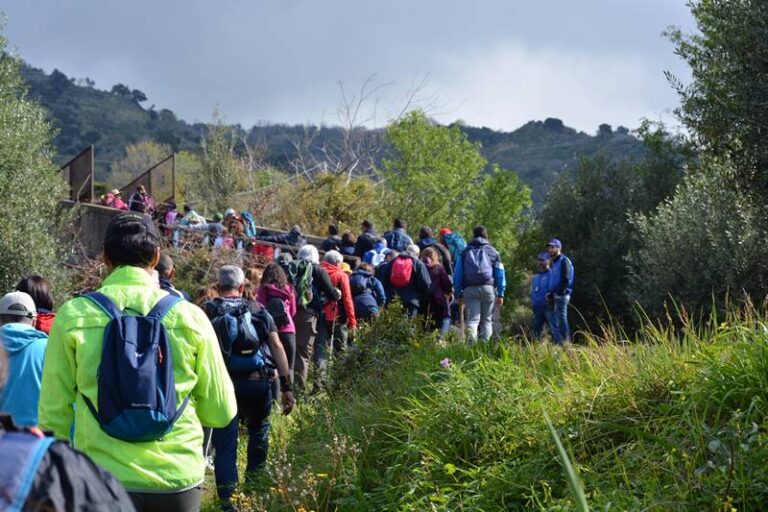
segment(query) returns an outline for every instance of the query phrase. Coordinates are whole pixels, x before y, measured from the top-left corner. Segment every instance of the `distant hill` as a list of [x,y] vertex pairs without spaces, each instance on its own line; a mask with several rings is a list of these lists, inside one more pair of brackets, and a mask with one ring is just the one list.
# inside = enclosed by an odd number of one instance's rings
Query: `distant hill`
[[[145,93],[118,83],[109,91],[97,89],[89,79],[74,79],[57,70],[48,75],[42,70],[25,65],[21,71],[29,86],[29,95],[48,109],[57,132],[54,142],[58,154],[57,163],[64,163],[91,143],[97,147],[97,179],[102,180],[110,174],[110,163],[123,158],[126,146],[147,138],[169,145],[175,150],[196,150],[207,128],[204,123],[189,124],[167,109],[156,110],[154,105],[147,108],[142,105],[148,103]],[[507,132],[461,125],[462,129],[471,140],[480,142],[483,153],[489,162],[517,172],[532,189],[535,202],[540,205],[556,175],[574,165],[580,158],[601,152],[616,160],[638,157],[644,153],[643,144],[624,127],[614,130],[607,124],[601,125],[594,136],[566,127],[560,119],[550,118],[543,121],[531,121],[515,131]],[[259,140],[267,143],[267,162],[284,169],[295,153],[289,136],[303,133],[305,126],[273,124],[255,126],[247,131],[249,141]],[[341,131],[336,127],[323,127],[318,134],[318,140],[338,140]]]

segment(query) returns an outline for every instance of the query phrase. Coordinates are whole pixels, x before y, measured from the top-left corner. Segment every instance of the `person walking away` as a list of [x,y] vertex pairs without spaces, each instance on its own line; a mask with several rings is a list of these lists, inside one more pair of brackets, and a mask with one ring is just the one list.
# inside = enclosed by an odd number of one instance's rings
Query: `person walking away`
[[[13,416],[3,411],[0,416],[0,505],[3,510],[46,511],[112,511],[131,512],[135,510],[131,500],[124,488],[110,473],[94,464],[87,456],[70,448],[69,444],[44,435],[38,427],[20,426]],[[4,394],[9,363],[6,352],[0,343],[0,396]]]
[[387,232],[382,236],[387,242],[387,247],[398,252],[402,252],[406,250],[408,246],[413,244],[411,237],[406,233],[407,226],[407,222],[399,217],[393,220],[393,230]]
[[423,226],[419,232],[419,240],[418,245],[420,250],[422,251],[431,246],[437,253],[439,257],[439,262],[448,275],[451,275],[453,271],[453,260],[449,251],[445,246],[433,237],[433,233],[431,228],[427,226]]
[[182,298],[192,303],[192,297],[186,292],[176,289],[173,284],[172,281],[176,274],[173,260],[170,256],[162,252],[156,268],[155,269],[158,273],[159,282],[160,288],[171,294]]
[[295,403],[290,383],[288,362],[273,319],[265,309],[256,302],[244,299],[245,275],[241,268],[234,265],[223,265],[219,271],[217,287],[220,296],[204,304],[203,308],[213,325],[234,386],[239,414],[226,427],[214,429],[212,439],[215,452],[214,469],[217,491],[223,510],[234,510],[230,500],[238,483],[237,454],[239,426],[240,417],[245,420],[248,431],[246,480],[250,480],[266,464],[269,441],[269,419],[273,396],[273,385],[276,377],[280,384],[283,413],[289,415]]
[[355,314],[358,323],[365,321],[371,321],[379,315],[381,309],[386,302],[386,295],[382,284],[374,275],[374,270],[373,266],[367,263],[362,263],[359,268],[350,275],[350,287],[353,299]]
[[447,249],[450,255],[452,263],[455,267],[456,262],[460,259],[462,253],[466,247],[466,242],[460,234],[452,232],[449,228],[444,227],[439,232],[439,243]]
[[299,225],[293,225],[287,234],[282,234],[268,235],[264,234],[254,237],[258,240],[278,244],[288,245],[294,247],[301,247],[307,243]]
[[155,202],[151,195],[148,194],[144,185],[139,185],[134,193],[129,200],[128,209],[131,211],[145,214],[151,217],[154,215],[156,208]]
[[[151,274],[160,259],[161,237],[152,219],[139,213],[124,213],[112,219],[106,230],[102,255],[108,274],[97,294],[76,297],[60,307],[46,348],[39,409],[39,428],[52,431],[59,440],[73,438],[73,446],[113,474],[127,489],[138,511],[194,511],[199,509],[205,468],[202,426],[223,427],[230,423],[237,410],[233,386],[228,376],[216,335],[207,317],[197,306],[170,295],[153,284]],[[126,330],[153,333],[137,338],[134,350],[128,350],[122,334]],[[142,373],[132,369],[135,359],[140,358]],[[133,409],[133,403],[152,404],[151,408]],[[131,422],[113,420],[128,417],[136,418]]]
[[368,220],[364,220],[361,224],[361,233],[358,237],[356,242],[354,255],[360,258],[369,251],[373,249],[379,236],[376,231],[374,224]]
[[293,287],[288,281],[286,274],[278,264],[272,262],[264,269],[257,295],[257,301],[266,308],[272,317],[278,331],[279,338],[285,352],[289,368],[289,375],[292,384],[294,378],[294,372],[296,345],[296,331],[293,319],[297,312],[297,306],[296,295]]
[[534,339],[539,340],[545,324],[549,323],[550,311],[551,311],[547,296],[549,292],[549,280],[550,274],[549,269],[551,256],[545,251],[538,254],[538,269],[537,273],[533,275],[531,289],[531,301],[533,313],[532,331]]
[[347,231],[342,234],[341,241],[341,246],[339,251],[342,255],[351,256],[355,256],[355,251],[357,239],[352,232]]
[[341,291],[341,297],[339,301],[327,301],[323,307],[323,318],[318,322],[314,361],[318,371],[316,386],[324,386],[327,381],[327,367],[330,350],[334,354],[338,354],[346,350],[350,331],[354,332],[357,326],[357,322],[349,282],[349,277],[342,269],[343,256],[338,251],[328,251],[324,256],[321,266],[327,272],[333,286]]
[[467,246],[457,261],[453,275],[454,289],[458,303],[466,305],[467,313],[467,328],[469,341],[474,343],[478,338],[478,331],[481,340],[486,341],[490,340],[493,329],[493,318],[494,306],[498,308],[502,307],[506,284],[505,270],[499,254],[495,248],[490,245],[486,228],[482,226],[476,226],[473,231],[473,239]]
[[24,292],[31,296],[35,304],[37,315],[35,321],[34,327],[44,333],[49,334],[55,317],[54,308],[54,300],[50,284],[46,279],[37,274],[33,274],[22,279],[16,286],[16,291]]
[[547,250],[551,257],[549,283],[549,292],[546,299],[552,304],[553,309],[550,319],[550,327],[555,343],[562,345],[570,340],[570,329],[568,320],[567,311],[573,289],[574,279],[574,267],[569,258],[562,253],[562,242],[555,237],[547,245]]
[[375,269],[384,262],[388,253],[391,252],[387,247],[387,241],[380,237],[376,242],[374,248],[366,252],[361,259],[363,263],[368,263]]
[[332,224],[328,226],[328,236],[322,243],[320,249],[324,252],[335,250],[340,251],[342,239],[339,235],[339,231],[336,225]]
[[[431,282],[427,268],[419,259],[408,252],[403,252],[394,257],[392,261],[381,266],[381,271],[378,276],[382,282],[387,296],[387,304],[391,304],[398,296],[410,319],[414,318],[419,311],[422,301],[428,298]],[[417,250],[419,248],[412,244]]]
[[305,389],[308,370],[315,346],[318,322],[324,322],[323,309],[326,303],[330,301],[336,302],[341,299],[341,291],[333,285],[327,272],[321,267],[317,248],[311,245],[305,245],[297,252],[297,260],[292,262],[291,269],[288,273],[296,291],[297,301],[297,310],[294,320],[296,331],[296,353],[294,365],[294,385],[297,390]]
[[9,359],[8,381],[0,398],[0,411],[11,414],[19,425],[30,427],[38,425],[38,407],[44,358],[48,337],[44,332],[35,329],[34,325],[37,314],[35,304],[31,296],[23,292],[16,291],[7,294],[0,299],[0,341]]
[[432,246],[428,246],[421,254],[421,259],[428,271],[430,276],[431,282],[429,298],[422,303],[421,312],[427,320],[431,320],[434,329],[438,329],[441,335],[445,334],[450,327],[450,314],[449,305],[453,292],[453,287],[452,282],[446,271],[440,263],[440,257],[438,251]]

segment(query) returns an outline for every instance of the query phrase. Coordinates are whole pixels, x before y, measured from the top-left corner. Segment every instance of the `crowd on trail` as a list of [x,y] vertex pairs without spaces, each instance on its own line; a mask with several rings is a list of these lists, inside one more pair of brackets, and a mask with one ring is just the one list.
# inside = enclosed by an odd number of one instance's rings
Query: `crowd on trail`
[[[497,330],[506,287],[505,268],[483,225],[475,228],[468,244],[459,233],[422,227],[416,242],[408,234],[405,220],[395,219],[391,229],[380,236],[370,221],[363,221],[358,237],[329,225],[327,238],[318,246],[304,242],[299,226],[285,234],[248,235],[246,215],[228,211],[208,222],[188,207],[176,217],[155,221],[147,209],[124,212],[113,218],[105,232],[102,255],[108,274],[98,290],[73,297],[56,310],[50,285],[41,275],[28,276],[0,300],[0,510],[84,510],[195,511],[200,509],[206,468],[213,465],[216,489],[223,510],[234,510],[233,495],[239,487],[238,444],[242,422],[247,433],[244,482],[254,482],[267,461],[271,409],[276,402],[284,415],[292,412],[297,397],[320,391],[329,385],[329,361],[350,347],[359,324],[371,321],[394,304],[442,335],[454,328],[471,343],[490,340]],[[212,245],[228,233],[250,250],[262,240],[297,248],[274,253],[264,269],[225,265],[217,270],[216,283],[206,283],[194,299],[174,286],[174,261],[162,248],[173,244],[178,230],[200,226]],[[567,306],[573,286],[573,267],[556,239],[539,256],[539,270],[533,282],[534,331],[538,337],[547,322],[555,343],[568,341]]]

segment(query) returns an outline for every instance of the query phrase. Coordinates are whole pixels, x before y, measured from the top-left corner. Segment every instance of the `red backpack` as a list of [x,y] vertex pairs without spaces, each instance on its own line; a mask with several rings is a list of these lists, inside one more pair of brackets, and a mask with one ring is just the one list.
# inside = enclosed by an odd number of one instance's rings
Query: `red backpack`
[[413,259],[409,256],[398,256],[392,263],[390,278],[390,282],[394,288],[406,288],[410,283],[413,270]]

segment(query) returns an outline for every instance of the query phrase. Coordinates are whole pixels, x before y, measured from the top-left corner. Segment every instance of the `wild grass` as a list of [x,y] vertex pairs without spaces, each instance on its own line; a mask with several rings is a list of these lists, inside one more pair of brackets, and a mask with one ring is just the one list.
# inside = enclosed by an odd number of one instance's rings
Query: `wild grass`
[[242,510],[473,510],[585,510],[585,504],[595,510],[762,510],[768,501],[768,450],[765,423],[768,388],[768,333],[765,316],[750,307],[697,323],[683,318],[670,325],[647,323],[631,343],[619,328],[608,326],[597,336],[586,335],[587,345],[559,348],[510,339],[496,345],[468,346],[455,338],[443,343],[394,314],[386,314],[359,336],[354,350],[334,364],[332,385],[326,394],[306,398],[293,415],[276,420],[265,485],[245,493],[251,501]]

